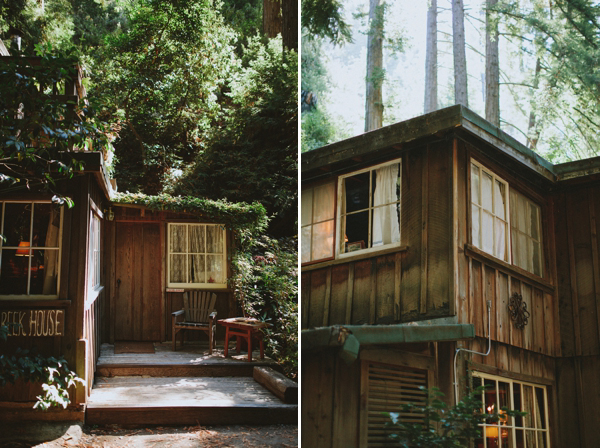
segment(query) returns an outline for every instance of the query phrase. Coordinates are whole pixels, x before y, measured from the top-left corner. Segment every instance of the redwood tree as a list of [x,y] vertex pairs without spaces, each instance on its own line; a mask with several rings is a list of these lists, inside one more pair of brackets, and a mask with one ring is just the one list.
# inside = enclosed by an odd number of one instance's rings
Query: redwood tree
[[452,0],[453,32],[453,47],[454,65],[455,87],[455,103],[464,105],[468,107],[467,74],[466,62],[465,45],[464,16],[464,7],[463,0]]
[[382,84],[384,79],[383,60],[383,42],[384,6],[380,4],[380,0],[370,0],[367,57],[366,92],[365,125],[365,132],[382,127],[383,115]]
[[426,58],[425,81],[424,113],[428,113],[437,110],[438,106],[437,93],[437,0],[431,0],[427,15],[427,37]]

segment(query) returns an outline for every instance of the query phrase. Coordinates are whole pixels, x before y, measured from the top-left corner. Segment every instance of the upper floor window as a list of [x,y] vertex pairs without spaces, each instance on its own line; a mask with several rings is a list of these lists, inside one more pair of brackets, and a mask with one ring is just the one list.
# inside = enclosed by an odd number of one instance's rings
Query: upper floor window
[[226,242],[224,226],[219,224],[202,224],[168,223],[168,287],[181,288],[223,288],[227,286]]
[[472,161],[471,166],[471,201],[472,241],[473,245],[498,258],[508,262],[508,218],[507,196],[508,186],[506,182],[476,162]]
[[508,183],[477,162],[472,159],[471,164],[471,231],[472,245],[502,260],[509,262],[538,276],[543,276],[543,268],[541,213],[541,207],[517,191],[510,189]]
[[332,182],[328,184],[322,185],[302,190],[301,207],[301,259],[302,263],[325,259],[334,257],[333,249],[335,205],[335,186]]
[[341,193],[341,200],[338,205],[339,223],[338,221],[339,255],[357,251],[374,249],[400,244],[401,173],[401,158],[345,175],[339,177],[339,189]]
[[[491,414],[498,413],[500,417],[499,421],[487,420],[481,424],[483,437],[475,440],[475,446],[538,447],[550,447],[548,396],[546,386],[538,384],[519,381],[473,371],[473,387],[485,386],[486,390],[481,397],[481,402],[484,412]],[[527,413],[522,417],[508,417],[502,409],[508,409]]]
[[15,202],[7,201],[1,202],[0,219],[0,234],[4,235],[4,240],[0,239],[0,295],[31,296],[43,295],[58,297],[61,249],[62,210],[50,202],[35,201],[23,202]]

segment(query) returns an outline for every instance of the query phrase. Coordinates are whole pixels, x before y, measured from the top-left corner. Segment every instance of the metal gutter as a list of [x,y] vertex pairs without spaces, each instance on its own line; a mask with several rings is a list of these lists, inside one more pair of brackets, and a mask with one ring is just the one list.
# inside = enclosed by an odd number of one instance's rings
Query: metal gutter
[[301,351],[329,348],[341,348],[340,355],[346,362],[350,363],[357,359],[361,346],[425,342],[448,341],[471,339],[475,338],[475,329],[473,324],[449,324],[423,325],[398,324],[394,325],[354,325],[321,327],[301,331]]

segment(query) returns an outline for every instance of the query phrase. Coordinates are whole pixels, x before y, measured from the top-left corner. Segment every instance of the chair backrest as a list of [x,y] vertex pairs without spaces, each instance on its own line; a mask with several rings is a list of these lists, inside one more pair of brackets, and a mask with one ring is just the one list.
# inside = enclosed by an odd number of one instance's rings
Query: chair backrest
[[214,311],[217,295],[208,291],[189,291],[184,293],[183,297],[184,301],[185,319],[188,322],[196,322],[201,323],[208,322],[210,313]]

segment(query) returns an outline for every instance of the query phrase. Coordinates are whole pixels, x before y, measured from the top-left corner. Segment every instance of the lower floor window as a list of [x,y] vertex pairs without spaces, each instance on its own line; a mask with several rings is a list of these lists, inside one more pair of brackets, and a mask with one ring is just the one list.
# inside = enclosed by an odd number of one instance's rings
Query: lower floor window
[[[486,386],[485,390],[481,397],[483,410],[487,413],[497,413],[501,416],[498,422],[488,421],[481,424],[482,430],[482,436],[475,441],[475,448],[494,448],[499,447],[522,448],[546,448],[550,447],[548,416],[548,399],[546,386],[499,377],[473,371],[473,387]],[[526,412],[524,417],[513,417],[507,416],[503,409],[508,409]]]

